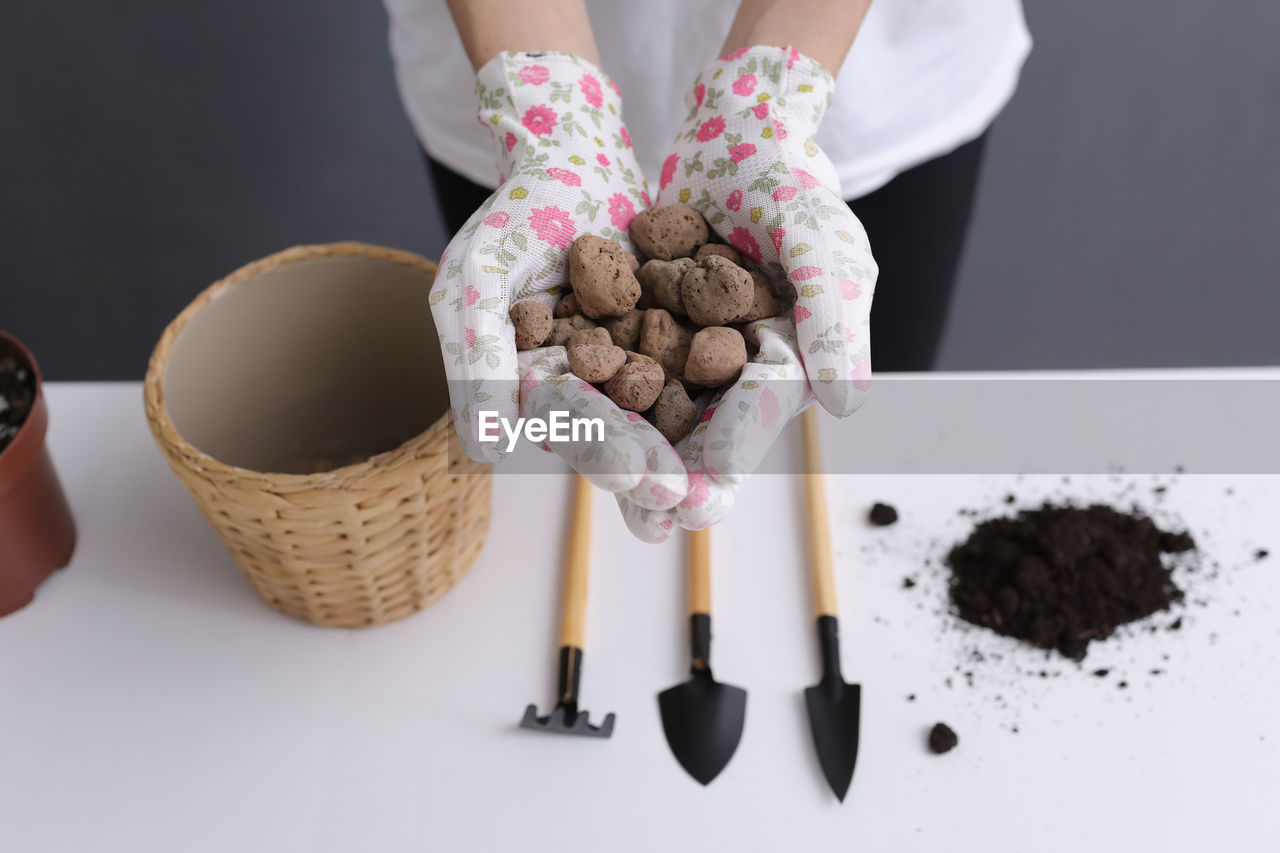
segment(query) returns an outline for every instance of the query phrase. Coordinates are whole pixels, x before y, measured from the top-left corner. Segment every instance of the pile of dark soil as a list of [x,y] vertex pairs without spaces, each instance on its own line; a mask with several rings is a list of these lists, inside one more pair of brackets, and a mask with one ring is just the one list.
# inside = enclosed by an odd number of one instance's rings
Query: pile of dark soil
[[1117,627],[1166,609],[1183,597],[1161,555],[1192,550],[1196,545],[1189,533],[1162,531],[1151,519],[1103,505],[1081,507],[1048,505],[978,524],[965,542],[953,548],[948,556],[951,601],[961,619],[1080,661],[1091,641],[1109,637]]
[[28,416],[34,403],[35,391],[34,375],[28,366],[13,353],[0,349],[0,452],[4,451],[16,435]]

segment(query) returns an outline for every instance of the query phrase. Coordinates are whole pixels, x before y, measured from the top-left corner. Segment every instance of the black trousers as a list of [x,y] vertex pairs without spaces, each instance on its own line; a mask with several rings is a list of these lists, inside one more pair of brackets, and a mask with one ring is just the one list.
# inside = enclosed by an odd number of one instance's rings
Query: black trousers
[[[900,174],[883,187],[848,203],[865,228],[880,270],[872,310],[872,360],[875,371],[916,371],[933,369],[946,321],[969,224],[986,139],[985,135],[950,152]],[[427,163],[443,219],[452,235],[494,190],[480,186],[428,157]]]

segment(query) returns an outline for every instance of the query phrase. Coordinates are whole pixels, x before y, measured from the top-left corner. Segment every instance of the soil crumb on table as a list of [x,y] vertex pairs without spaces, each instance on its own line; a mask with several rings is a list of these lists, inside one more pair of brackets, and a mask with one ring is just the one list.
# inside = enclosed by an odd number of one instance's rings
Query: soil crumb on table
[[893,506],[880,502],[876,502],[869,511],[868,516],[868,520],[873,526],[882,527],[891,525],[897,522],[899,517],[897,511]]
[[942,722],[937,722],[930,731],[928,738],[928,748],[935,754],[943,754],[958,746],[958,736],[948,725]]
[[1161,555],[1191,551],[1196,545],[1189,533],[1162,530],[1148,517],[1099,504],[1085,507],[1047,505],[979,523],[964,542],[954,547],[946,558],[951,571],[950,597],[958,615],[968,622],[1080,661],[1091,642],[1109,637],[1117,627],[1164,610],[1184,598]]

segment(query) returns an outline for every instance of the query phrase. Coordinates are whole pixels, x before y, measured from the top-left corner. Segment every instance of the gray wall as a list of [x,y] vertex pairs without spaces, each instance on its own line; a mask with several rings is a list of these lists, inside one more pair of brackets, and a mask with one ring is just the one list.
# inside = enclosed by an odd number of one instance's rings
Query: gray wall
[[941,357],[946,368],[1055,367],[1280,364],[1280,77],[1280,5],[1262,0],[1218,0],[1212,3],[1086,0],[1072,3],[1030,2],[1026,11],[1036,46],[1025,68],[1019,91],[994,128],[960,286]]
[[[0,324],[27,340],[53,379],[139,378],[160,329],[201,287],[242,263],[293,243],[356,238],[438,255],[445,241],[411,131],[400,111],[386,48],[385,16],[373,0],[264,1],[212,4],[71,0],[56,4],[21,4],[0,32]],[[1274,49],[1280,8],[1262,0],[1172,5],[1152,0],[1028,4],[1036,46],[1017,96],[993,130],[971,238],[943,354],[946,369],[1280,363],[1275,321],[1280,314],[1280,53]]]
[[402,114],[389,63],[385,16],[378,0],[232,0],[215,4],[167,0],[66,0],[51,4],[24,3],[0,25],[0,283],[0,323],[27,341],[51,379],[141,378],[152,346],[166,324],[203,286],[248,261],[296,243],[357,239],[438,254],[444,242],[411,128]]

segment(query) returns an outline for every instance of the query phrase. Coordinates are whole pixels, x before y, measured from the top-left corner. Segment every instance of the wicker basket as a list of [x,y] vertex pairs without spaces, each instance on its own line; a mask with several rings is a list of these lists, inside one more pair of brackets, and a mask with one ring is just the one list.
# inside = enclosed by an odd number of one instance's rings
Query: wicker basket
[[241,268],[202,292],[164,331],[151,358],[145,382],[145,411],[158,446],[263,600],[283,613],[321,626],[361,627],[399,620],[431,604],[461,580],[483,546],[490,518],[490,466],[472,461],[459,451],[448,419],[446,386],[427,300],[436,264],[409,253],[352,243],[291,248]]

